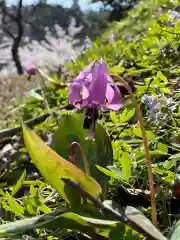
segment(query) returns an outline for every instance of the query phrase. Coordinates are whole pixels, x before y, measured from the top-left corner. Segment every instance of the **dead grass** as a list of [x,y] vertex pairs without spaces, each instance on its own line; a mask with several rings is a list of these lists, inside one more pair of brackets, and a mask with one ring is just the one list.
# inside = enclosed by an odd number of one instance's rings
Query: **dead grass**
[[31,89],[38,86],[38,79],[36,76],[32,77],[31,81],[29,81],[27,80],[27,76],[23,75],[22,76],[4,77],[0,77],[0,127],[2,126],[4,121],[5,121],[5,116],[7,116],[9,110],[11,105],[13,105],[11,103],[13,98],[19,98],[20,101],[22,101],[21,104],[25,99],[26,93]]

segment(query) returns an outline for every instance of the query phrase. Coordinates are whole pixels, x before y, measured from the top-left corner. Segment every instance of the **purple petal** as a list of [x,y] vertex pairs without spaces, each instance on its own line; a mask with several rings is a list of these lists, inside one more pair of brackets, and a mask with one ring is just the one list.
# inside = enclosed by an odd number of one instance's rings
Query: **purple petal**
[[82,99],[85,100],[89,97],[89,92],[88,88],[84,86],[82,89],[81,95],[82,93]]
[[75,105],[75,107],[77,102],[81,102],[82,101],[81,90],[83,86],[83,82],[81,81],[74,81],[71,85],[69,89],[68,100],[69,98],[69,104]]
[[115,82],[113,80],[108,74],[107,78],[108,82],[113,83]]
[[106,94],[106,98],[108,102],[108,103],[112,102],[114,96],[114,92],[113,88],[109,85],[107,85]]
[[110,99],[111,96],[112,98],[112,94],[109,98],[109,100],[107,97],[108,103],[107,105],[103,107],[103,110],[111,109],[112,110],[119,110],[123,103],[123,98],[117,86],[115,85],[109,87],[114,91],[114,93],[113,97],[111,101],[109,101]]
[[89,82],[91,78],[91,74],[90,71],[94,63],[95,62],[91,62],[75,79],[72,83],[69,89],[68,97],[69,101],[69,104],[71,104],[77,107],[81,107],[82,100],[87,98],[89,95],[89,94],[86,88],[86,81],[87,83]]
[[91,70],[92,66],[93,68],[94,62],[95,61],[92,62],[81,72],[80,73],[76,78],[74,81],[79,80],[77,79],[82,79],[86,78],[89,74]]
[[94,103],[99,105],[103,105],[105,100],[107,84],[107,68],[105,64],[103,63],[97,63],[92,73],[92,80],[91,84],[89,88],[90,95],[89,97],[89,101],[90,103]]

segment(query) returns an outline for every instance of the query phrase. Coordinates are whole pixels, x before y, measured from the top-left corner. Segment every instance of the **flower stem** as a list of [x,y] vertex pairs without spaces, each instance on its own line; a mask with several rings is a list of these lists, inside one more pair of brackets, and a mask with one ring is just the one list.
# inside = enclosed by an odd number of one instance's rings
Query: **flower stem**
[[127,82],[122,78],[120,76],[111,74],[111,76],[116,78],[122,82],[128,91],[132,99],[132,101],[135,107],[137,116],[139,121],[144,143],[144,148],[146,156],[146,161],[148,172],[148,177],[150,193],[151,198],[152,216],[152,223],[155,225],[157,225],[157,221],[156,202],[154,185],[153,175],[151,163],[151,159],[149,150],[148,145],[148,140],[146,134],[145,128],[144,126],[144,122],[141,110],[139,105],[133,93],[131,88]]
[[85,155],[83,150],[80,144],[76,142],[72,142],[70,148],[70,159],[73,160],[73,163],[77,163],[78,165],[77,160],[75,154],[74,148],[77,147],[79,151],[82,158],[84,164],[84,168],[86,176],[89,176],[89,169],[88,162]]

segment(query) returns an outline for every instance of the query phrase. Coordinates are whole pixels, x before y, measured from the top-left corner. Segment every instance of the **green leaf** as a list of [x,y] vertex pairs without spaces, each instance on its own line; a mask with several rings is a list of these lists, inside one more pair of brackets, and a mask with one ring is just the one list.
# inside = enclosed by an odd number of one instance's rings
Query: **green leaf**
[[158,143],[158,147],[157,145],[158,149],[159,150],[164,153],[168,153],[168,149],[167,145],[166,145],[162,143]]
[[163,76],[163,73],[159,71],[157,73],[157,77],[159,77],[163,82],[168,83],[168,80],[164,74]]
[[0,236],[7,236],[11,234],[17,234],[21,232],[25,232],[25,231],[33,229],[33,226],[42,218],[39,216],[37,217],[35,217],[27,219],[20,220],[13,222],[8,223],[0,225]]
[[[110,239],[114,240],[121,239],[140,239],[138,238],[137,237],[138,233],[127,225],[123,225],[121,224],[116,228],[112,229],[111,233],[110,234]],[[113,212],[115,212],[122,216],[122,213],[124,216],[124,210],[122,210],[121,206],[115,202],[114,202],[110,200],[105,200],[104,202],[103,200],[103,205],[107,208],[111,210]]]
[[115,111],[110,111],[110,118],[113,123],[117,123],[119,120],[117,116],[116,115]]
[[170,89],[168,88],[160,88],[160,92],[163,93],[171,95],[172,93]]
[[[135,136],[136,135],[138,137],[142,138],[142,133],[141,128],[133,128],[133,132]],[[147,137],[149,140],[155,141],[156,139],[156,138],[152,131],[146,131]]]
[[176,154],[175,154],[168,158],[171,159],[180,159],[180,153]]
[[27,129],[23,124],[23,133],[25,145],[30,156],[33,162],[42,174],[52,187],[54,187],[65,200],[69,201],[64,190],[64,182],[60,178],[68,178],[72,180],[76,183],[80,184],[81,187],[95,197],[99,198],[102,190],[99,184],[95,180],[90,177],[85,175],[83,171],[82,171],[74,165],[60,156],[49,147],[36,135],[34,131]]
[[130,120],[134,115],[135,113],[135,109],[134,108],[132,109],[125,108],[120,116],[120,122],[126,122]]
[[167,240],[155,226],[151,223],[149,219],[144,216],[140,211],[133,207],[129,206],[127,208],[126,206],[125,214],[128,218],[129,219],[133,222],[137,224],[137,225],[151,236],[152,236],[153,239],[160,240]]
[[123,152],[122,156],[120,160],[122,166],[123,176],[126,180],[130,180],[129,179],[131,176],[131,168],[132,162],[130,158],[130,154],[127,152]]
[[28,212],[30,214],[34,215],[38,215],[37,210],[38,205],[37,200],[36,198],[30,197],[28,199],[24,199],[24,202],[23,200],[25,208]]
[[110,68],[110,72],[113,74],[119,74],[124,72],[125,70],[125,68],[120,66],[112,66],[114,67]]
[[13,188],[12,191],[11,196],[14,196],[19,190],[21,188],[26,177],[26,170],[24,170],[24,171],[19,179],[16,184]]
[[180,220],[178,221],[177,221],[173,229],[173,231],[171,235],[170,240],[176,240],[180,239]]
[[78,215],[79,214],[71,213],[64,213],[63,216],[64,217],[67,219],[73,220],[81,224],[82,225],[86,226],[91,225],[100,227],[101,226],[105,226],[103,227],[107,226],[109,227],[111,226],[115,227],[118,222],[119,224],[119,221],[115,221],[102,219],[91,218]]
[[41,76],[42,76],[47,80],[50,82],[55,84],[58,83],[58,82],[53,79],[53,78],[48,75],[43,71],[39,69],[38,70],[39,72]]
[[97,169],[106,175],[115,179],[120,180],[124,182],[123,178],[116,172],[112,170],[107,169],[100,166],[96,165]]
[[151,69],[149,68],[147,69],[145,69],[133,70],[132,69],[128,70],[128,74],[131,75],[136,76],[140,76],[141,74],[142,73],[151,71]]
[[[87,158],[89,167],[90,175],[97,180],[100,184],[103,190],[103,194],[105,197],[107,190],[108,177],[100,173],[95,166],[97,164],[103,166],[101,167],[105,167],[108,165],[112,165],[113,157],[113,153],[111,143],[109,138],[105,130],[100,124],[96,123],[95,137],[95,141],[89,140],[86,139],[89,133],[89,131],[83,128],[84,116],[75,114],[70,114],[72,115],[67,115],[60,121],[58,129],[53,137],[52,145],[52,149],[53,149],[59,154],[66,159],[68,159],[70,146],[72,142],[76,142],[80,144]],[[80,167],[83,168],[84,166],[83,162],[78,150],[76,149],[77,158],[79,162]]]
[[59,211],[57,211],[50,214],[45,214],[40,216],[34,217],[27,219],[20,220],[13,222],[0,225],[0,236],[7,236],[15,234],[23,233],[27,231],[31,231],[37,229],[43,228],[52,229],[58,229],[56,228],[65,229],[73,229],[77,230],[77,229],[85,233],[94,232],[96,228],[96,231],[101,235],[107,237],[110,230],[115,228],[120,225],[119,221],[114,221],[103,219],[92,218],[84,216],[71,212],[64,213],[63,210],[60,214]]
[[3,202],[1,203],[3,208],[7,211],[14,213],[16,216],[23,217],[24,212],[24,208],[13,198],[11,196],[7,191],[4,197],[6,199],[6,203],[5,201],[1,201]]
[[51,209],[47,206],[44,204],[44,199],[39,199],[39,200],[40,205],[38,209],[40,212],[47,213],[45,214],[51,213]]
[[40,101],[43,101],[43,97],[34,90],[36,89],[33,89],[29,92],[30,96],[31,97],[32,97]]

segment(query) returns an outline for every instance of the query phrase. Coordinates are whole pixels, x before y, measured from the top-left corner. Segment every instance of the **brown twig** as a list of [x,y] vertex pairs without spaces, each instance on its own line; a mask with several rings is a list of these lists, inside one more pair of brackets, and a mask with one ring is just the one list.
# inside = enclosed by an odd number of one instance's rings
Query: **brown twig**
[[132,101],[136,109],[136,113],[139,121],[144,143],[144,148],[146,156],[146,160],[148,172],[148,177],[150,193],[151,198],[152,216],[152,223],[155,225],[157,225],[157,219],[156,206],[156,202],[155,193],[153,176],[151,163],[151,159],[149,150],[148,145],[148,140],[146,134],[145,128],[144,126],[144,122],[141,110],[139,105],[133,93],[131,88],[127,82],[124,79],[117,75],[113,75],[111,74],[112,77],[115,77],[122,82],[127,89],[132,99]]

